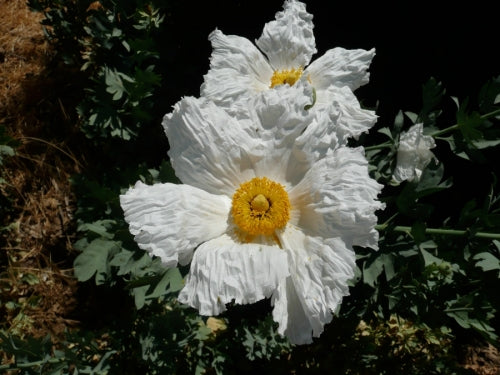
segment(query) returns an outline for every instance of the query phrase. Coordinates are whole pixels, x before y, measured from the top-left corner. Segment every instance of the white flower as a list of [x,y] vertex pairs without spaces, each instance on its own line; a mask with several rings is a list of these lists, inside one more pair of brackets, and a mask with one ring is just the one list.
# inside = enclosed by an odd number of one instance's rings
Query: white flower
[[352,50],[333,48],[311,63],[312,56],[317,52],[313,30],[312,15],[306,12],[305,4],[295,0],[287,0],[283,5],[284,10],[276,14],[276,20],[266,24],[261,36],[256,42],[256,46],[246,38],[233,35],[226,35],[217,29],[209,35],[213,50],[210,62],[210,68],[204,79],[201,89],[201,95],[208,98],[241,119],[246,116],[248,109],[247,102],[256,94],[282,85],[291,86],[300,80],[308,81],[315,89],[316,99],[313,109],[317,111],[328,110],[333,104],[335,113],[340,110],[342,116],[336,121],[339,144],[345,145],[349,136],[357,137],[371,128],[378,118],[373,111],[362,109],[353,91],[368,82],[369,78],[368,68],[375,53],[374,49],[368,51],[360,49]]
[[367,162],[362,148],[314,149],[320,143],[312,134],[326,124],[318,124],[315,116],[303,108],[310,102],[310,86],[299,83],[292,90],[282,87],[257,95],[249,106],[249,121],[238,121],[206,98],[185,98],[175,105],[173,112],[165,116],[163,124],[171,146],[169,156],[181,185],[168,183],[149,186],[139,182],[120,198],[130,230],[141,248],[160,258],[167,267],[192,263],[178,300],[197,309],[202,315],[215,316],[225,311],[227,303],[248,304],[267,298],[271,299],[274,320],[279,323],[279,332],[297,344],[310,343],[313,336],[319,336],[348,291],[348,281],[354,277],[355,262],[354,245],[377,248],[378,233],[374,228],[377,220],[374,211],[384,206],[376,199],[382,187],[368,175]]
[[423,134],[423,123],[419,123],[414,125],[406,132],[401,133],[399,143],[397,158],[397,164],[393,174],[392,178],[395,183],[400,183],[406,180],[411,181],[418,181],[420,178],[424,169],[435,156],[430,150],[430,149],[435,147],[435,142],[432,136],[427,136]]

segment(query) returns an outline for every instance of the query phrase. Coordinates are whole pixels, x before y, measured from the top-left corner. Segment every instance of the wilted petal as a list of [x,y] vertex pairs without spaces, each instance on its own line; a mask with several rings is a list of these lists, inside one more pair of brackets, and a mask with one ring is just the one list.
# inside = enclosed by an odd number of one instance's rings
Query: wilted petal
[[217,315],[226,310],[226,304],[233,301],[238,304],[254,303],[270,296],[277,287],[279,281],[289,275],[287,263],[286,253],[277,246],[272,246],[254,243],[243,244],[226,235],[224,235],[201,245],[195,252],[185,286],[180,292],[179,301],[195,308],[203,315]]
[[435,142],[433,136],[427,136],[423,134],[423,123],[413,125],[407,132],[401,132],[397,157],[397,164],[392,176],[395,183],[400,183],[406,180],[411,181],[420,179],[422,173],[425,168],[435,156],[430,150],[430,149],[435,147]]
[[231,202],[228,197],[210,194],[202,190],[187,185],[163,184],[147,185],[139,181],[124,194],[120,196],[120,202],[131,233],[135,236],[135,240],[140,248],[149,252],[153,255],[158,256],[167,267],[176,266],[178,262],[184,265],[190,263],[194,248],[203,242],[219,236],[227,230],[227,220],[230,210]]

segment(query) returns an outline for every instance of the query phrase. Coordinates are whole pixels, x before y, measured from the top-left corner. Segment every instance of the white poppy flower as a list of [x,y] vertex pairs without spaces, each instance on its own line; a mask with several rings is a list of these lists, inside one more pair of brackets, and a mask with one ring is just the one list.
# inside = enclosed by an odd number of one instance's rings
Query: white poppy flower
[[435,142],[433,136],[427,136],[423,134],[423,123],[419,123],[414,125],[406,132],[401,133],[397,155],[397,164],[392,177],[393,182],[400,183],[406,180],[411,181],[418,181],[420,178],[425,167],[430,163],[431,159],[435,158],[434,154],[429,150],[435,147]]
[[316,96],[314,111],[326,110],[333,105],[342,112],[341,119],[337,121],[337,132],[340,136],[338,144],[345,145],[348,137],[357,137],[371,128],[378,118],[373,111],[362,109],[353,91],[369,81],[368,67],[375,54],[374,48],[368,51],[360,49],[350,50],[342,48],[333,48],[311,63],[312,56],[317,52],[313,30],[312,15],[307,13],[305,4],[295,0],[287,0],[284,4],[284,10],[276,14],[276,19],[266,24],[261,36],[256,42],[256,46],[246,38],[234,35],[225,35],[219,30],[213,31],[209,36],[213,49],[210,61],[210,68],[201,87],[201,94],[240,118],[246,117],[248,109],[247,103],[255,94],[283,85],[292,86],[300,80],[308,81],[314,88]]
[[343,147],[325,150],[314,136],[320,126],[315,116],[303,108],[311,101],[310,86],[299,83],[292,90],[282,87],[257,95],[249,106],[249,121],[239,121],[205,98],[184,97],[164,119],[163,124],[171,146],[169,156],[181,185],[168,183],[149,186],[139,182],[119,198],[130,230],[141,248],[160,258],[167,267],[192,263],[178,300],[197,309],[202,315],[215,316],[225,311],[228,303],[247,304],[269,297],[274,308],[273,317],[279,324],[279,332],[297,344],[310,343],[313,336],[319,336],[348,291],[348,281],[354,277],[355,262],[354,245],[377,248],[378,233],[374,228],[377,220],[374,211],[384,206],[376,199],[382,186],[369,177],[363,149]]

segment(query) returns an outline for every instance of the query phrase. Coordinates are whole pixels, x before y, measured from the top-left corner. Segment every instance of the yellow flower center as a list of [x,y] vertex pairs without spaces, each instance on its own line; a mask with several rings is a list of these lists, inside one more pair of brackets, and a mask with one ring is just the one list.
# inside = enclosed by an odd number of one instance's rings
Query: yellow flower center
[[287,84],[293,86],[297,80],[301,77],[303,72],[303,68],[296,69],[292,69],[288,70],[274,71],[272,78],[271,76],[271,80],[270,89],[278,85]]
[[244,238],[250,239],[254,236],[261,235],[269,236],[274,234],[276,229],[281,229],[286,225],[290,217],[290,204],[288,196],[284,188],[281,184],[274,182],[265,177],[260,178],[256,177],[251,180],[241,184],[234,194],[232,200],[232,208],[231,212],[235,223],[242,232]]

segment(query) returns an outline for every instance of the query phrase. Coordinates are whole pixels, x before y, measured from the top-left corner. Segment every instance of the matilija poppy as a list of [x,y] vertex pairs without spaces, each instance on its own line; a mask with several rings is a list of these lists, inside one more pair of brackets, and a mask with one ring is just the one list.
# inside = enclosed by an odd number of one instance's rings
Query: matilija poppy
[[401,133],[399,141],[399,145],[397,155],[397,164],[392,177],[393,182],[398,184],[406,180],[411,181],[419,181],[425,167],[429,164],[432,159],[436,159],[430,149],[435,147],[435,142],[433,137],[428,135],[423,134],[423,123],[419,123],[414,125],[406,132]]
[[163,125],[171,145],[169,156],[173,167],[182,184],[169,183],[149,185],[139,182],[119,197],[126,219],[139,247],[160,258],[166,267],[191,264],[178,300],[195,308],[203,315],[215,316],[225,311],[228,303],[248,304],[270,297],[273,308],[273,318],[279,325],[278,331],[296,344],[310,343],[313,337],[319,336],[348,292],[348,281],[354,276],[355,264],[354,246],[377,248],[378,233],[374,228],[377,221],[375,211],[384,206],[377,198],[382,186],[369,176],[363,148],[350,148],[343,146],[323,148],[315,135],[318,129],[335,127],[335,123],[329,120],[323,123],[308,109],[312,99],[312,90],[307,82],[299,82],[291,88],[282,86],[260,93],[248,102],[248,119],[237,119],[206,98],[186,97],[176,104],[172,113],[165,115]]
[[276,13],[276,19],[266,24],[262,34],[255,45],[246,38],[234,35],[226,35],[217,29],[209,35],[213,50],[210,60],[210,68],[201,87],[201,94],[240,118],[245,116],[248,108],[247,103],[250,98],[260,92],[273,89],[279,86],[292,86],[301,80],[306,80],[313,86],[316,98],[314,111],[320,111],[328,107],[334,102],[340,107],[344,117],[337,120],[337,135],[341,143],[346,144],[349,137],[357,137],[371,128],[378,118],[373,111],[362,109],[353,91],[369,81],[368,68],[375,54],[375,50],[332,48],[311,63],[313,54],[317,53],[313,31],[312,15],[307,12],[305,4],[294,0],[289,0],[284,2],[283,11]]

